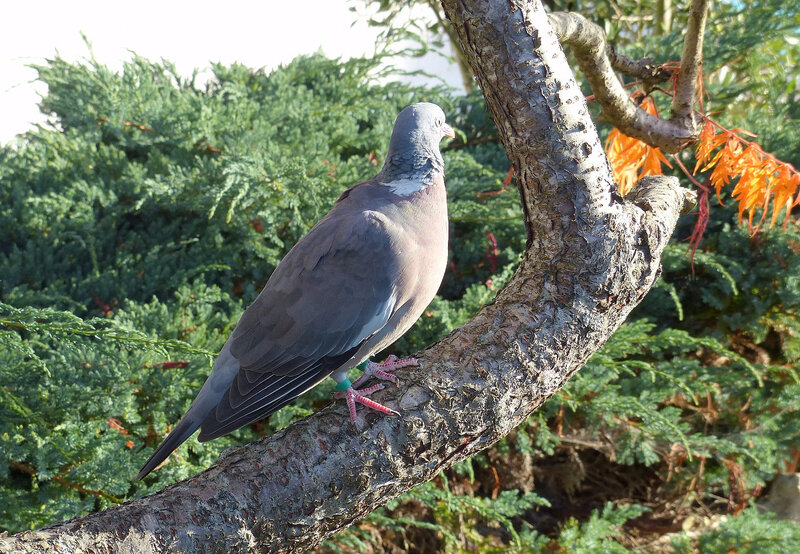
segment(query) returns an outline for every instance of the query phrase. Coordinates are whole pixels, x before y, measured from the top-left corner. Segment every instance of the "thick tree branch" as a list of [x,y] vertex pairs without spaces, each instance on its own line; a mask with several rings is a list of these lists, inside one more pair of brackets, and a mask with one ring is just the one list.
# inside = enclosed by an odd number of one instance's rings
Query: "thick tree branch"
[[268,438],[227,452],[208,471],[158,492],[107,511],[5,539],[0,544],[21,552],[48,550],[140,552],[163,551],[304,551],[400,494],[503,437],[558,390],[610,336],[651,287],[660,269],[659,258],[686,198],[675,178],[653,177],[637,195],[637,205],[619,197],[588,110],[540,3],[521,0],[444,0],[444,6],[485,95],[488,106],[519,181],[529,245],[514,277],[495,299],[471,321],[419,355],[423,365],[403,375],[401,388],[382,391],[375,399],[403,413],[396,418],[367,413],[367,427],[360,433],[349,424],[344,403],[334,404]]
[[708,4],[708,0],[694,0],[684,45],[680,74],[673,103],[672,119],[664,120],[649,114],[637,106],[615,74],[615,70],[637,77],[651,85],[669,76],[657,66],[645,61],[638,62],[617,54],[607,42],[602,28],[576,13],[558,12],[550,14],[549,20],[560,41],[571,46],[579,66],[589,82],[595,97],[602,109],[604,118],[626,134],[669,152],[678,152],[697,141],[692,109],[697,88],[697,78],[702,57],[702,43]]
[[693,135],[682,126],[659,118],[648,113],[638,107],[617,77],[608,55],[605,34],[599,26],[590,22],[579,14],[562,12],[551,14],[549,18],[560,41],[571,46],[579,66],[589,82],[596,100],[602,109],[604,118],[626,134],[669,152],[679,151],[693,141]]

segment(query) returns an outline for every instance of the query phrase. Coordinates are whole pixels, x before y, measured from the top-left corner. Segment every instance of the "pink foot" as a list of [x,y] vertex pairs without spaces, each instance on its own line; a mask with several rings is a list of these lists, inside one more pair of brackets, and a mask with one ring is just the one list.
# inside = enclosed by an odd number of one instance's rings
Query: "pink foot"
[[398,359],[395,355],[390,355],[384,363],[376,363],[369,361],[364,364],[364,374],[351,384],[348,378],[337,384],[337,390],[334,394],[335,398],[346,398],[351,420],[358,427],[356,408],[356,402],[387,415],[400,415],[399,413],[366,397],[384,388],[384,384],[378,384],[359,390],[355,390],[372,376],[382,380],[390,381],[399,386],[399,377],[389,372],[402,368],[419,364],[415,358]]
[[342,391],[334,393],[334,398],[345,398],[349,409],[350,417],[352,422],[357,425],[356,403],[359,403],[367,407],[388,415],[400,415],[399,413],[368,398],[367,396],[384,388],[384,384],[377,384],[367,388],[356,391],[352,385]]
[[364,383],[370,376],[374,376],[379,379],[393,382],[396,386],[400,386],[398,377],[390,372],[406,367],[418,365],[418,359],[411,357],[402,359],[398,359],[396,355],[391,355],[382,363],[375,363],[367,360],[362,376],[353,383],[353,387],[357,387]]

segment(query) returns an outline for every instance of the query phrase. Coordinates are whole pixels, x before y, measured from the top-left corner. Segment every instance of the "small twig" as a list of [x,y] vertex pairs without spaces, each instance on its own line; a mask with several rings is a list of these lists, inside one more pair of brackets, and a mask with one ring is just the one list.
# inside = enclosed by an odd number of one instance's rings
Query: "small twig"
[[499,142],[499,136],[495,134],[488,136],[468,139],[466,142],[462,142],[456,143],[452,142],[440,148],[441,151],[450,151],[492,142]]
[[[84,494],[103,498],[117,504],[122,504],[123,500],[104,491],[93,489],[89,489],[80,484],[69,480],[60,475],[54,475],[50,479],[64,486],[72,489]],[[37,472],[35,468],[22,462],[14,461],[9,465],[16,470],[27,475],[36,476]]]
[[571,445],[580,446],[600,451],[608,450],[608,445],[600,442],[595,442],[582,440],[577,438],[573,438],[568,436],[562,436],[558,438],[560,443],[567,445]]
[[129,121],[124,121],[123,126],[136,128],[136,129],[152,133],[156,133],[157,132],[153,129],[144,125]]
[[707,193],[711,190],[708,187],[700,183],[693,175],[684,165],[680,160],[677,155],[673,154],[673,158],[676,163],[690,181],[696,186],[700,189]]

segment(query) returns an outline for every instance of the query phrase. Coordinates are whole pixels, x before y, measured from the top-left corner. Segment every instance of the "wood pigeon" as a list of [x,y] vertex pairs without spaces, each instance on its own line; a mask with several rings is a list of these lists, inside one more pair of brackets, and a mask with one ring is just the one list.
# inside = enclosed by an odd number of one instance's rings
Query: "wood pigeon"
[[[455,136],[440,107],[431,103],[418,103],[403,109],[397,117],[383,168],[375,177],[345,190],[328,213],[290,251],[277,266],[257,299],[247,308],[216,359],[212,371],[189,410],[143,466],[137,477],[141,479],[160,464],[199,427],[199,441],[209,441],[270,415],[329,376],[337,382],[337,396],[346,398],[352,421],[356,423],[356,402],[390,415],[398,413],[366,397],[384,386],[379,384],[363,389],[356,388],[370,376],[399,383],[392,370],[415,364],[417,360],[389,358],[383,365],[364,361],[391,344],[411,327],[435,295],[444,275],[448,251],[448,223],[443,161],[438,147],[442,138]],[[346,376],[347,369],[365,366],[364,375],[352,384]]]

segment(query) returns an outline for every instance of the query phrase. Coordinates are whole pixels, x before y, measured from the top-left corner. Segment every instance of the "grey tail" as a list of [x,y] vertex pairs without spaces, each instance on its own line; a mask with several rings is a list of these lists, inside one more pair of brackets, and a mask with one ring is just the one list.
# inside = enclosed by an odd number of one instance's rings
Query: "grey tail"
[[141,480],[154,469],[160,465],[176,449],[200,427],[201,421],[191,418],[183,418],[178,424],[162,442],[149,458],[137,475],[137,479]]
[[140,471],[137,479],[142,479],[165,460],[176,449],[198,429],[207,415],[218,403],[230,385],[239,368],[238,360],[230,353],[230,345],[231,339],[229,338],[215,362],[213,370],[187,412],[171,432],[150,457]]

